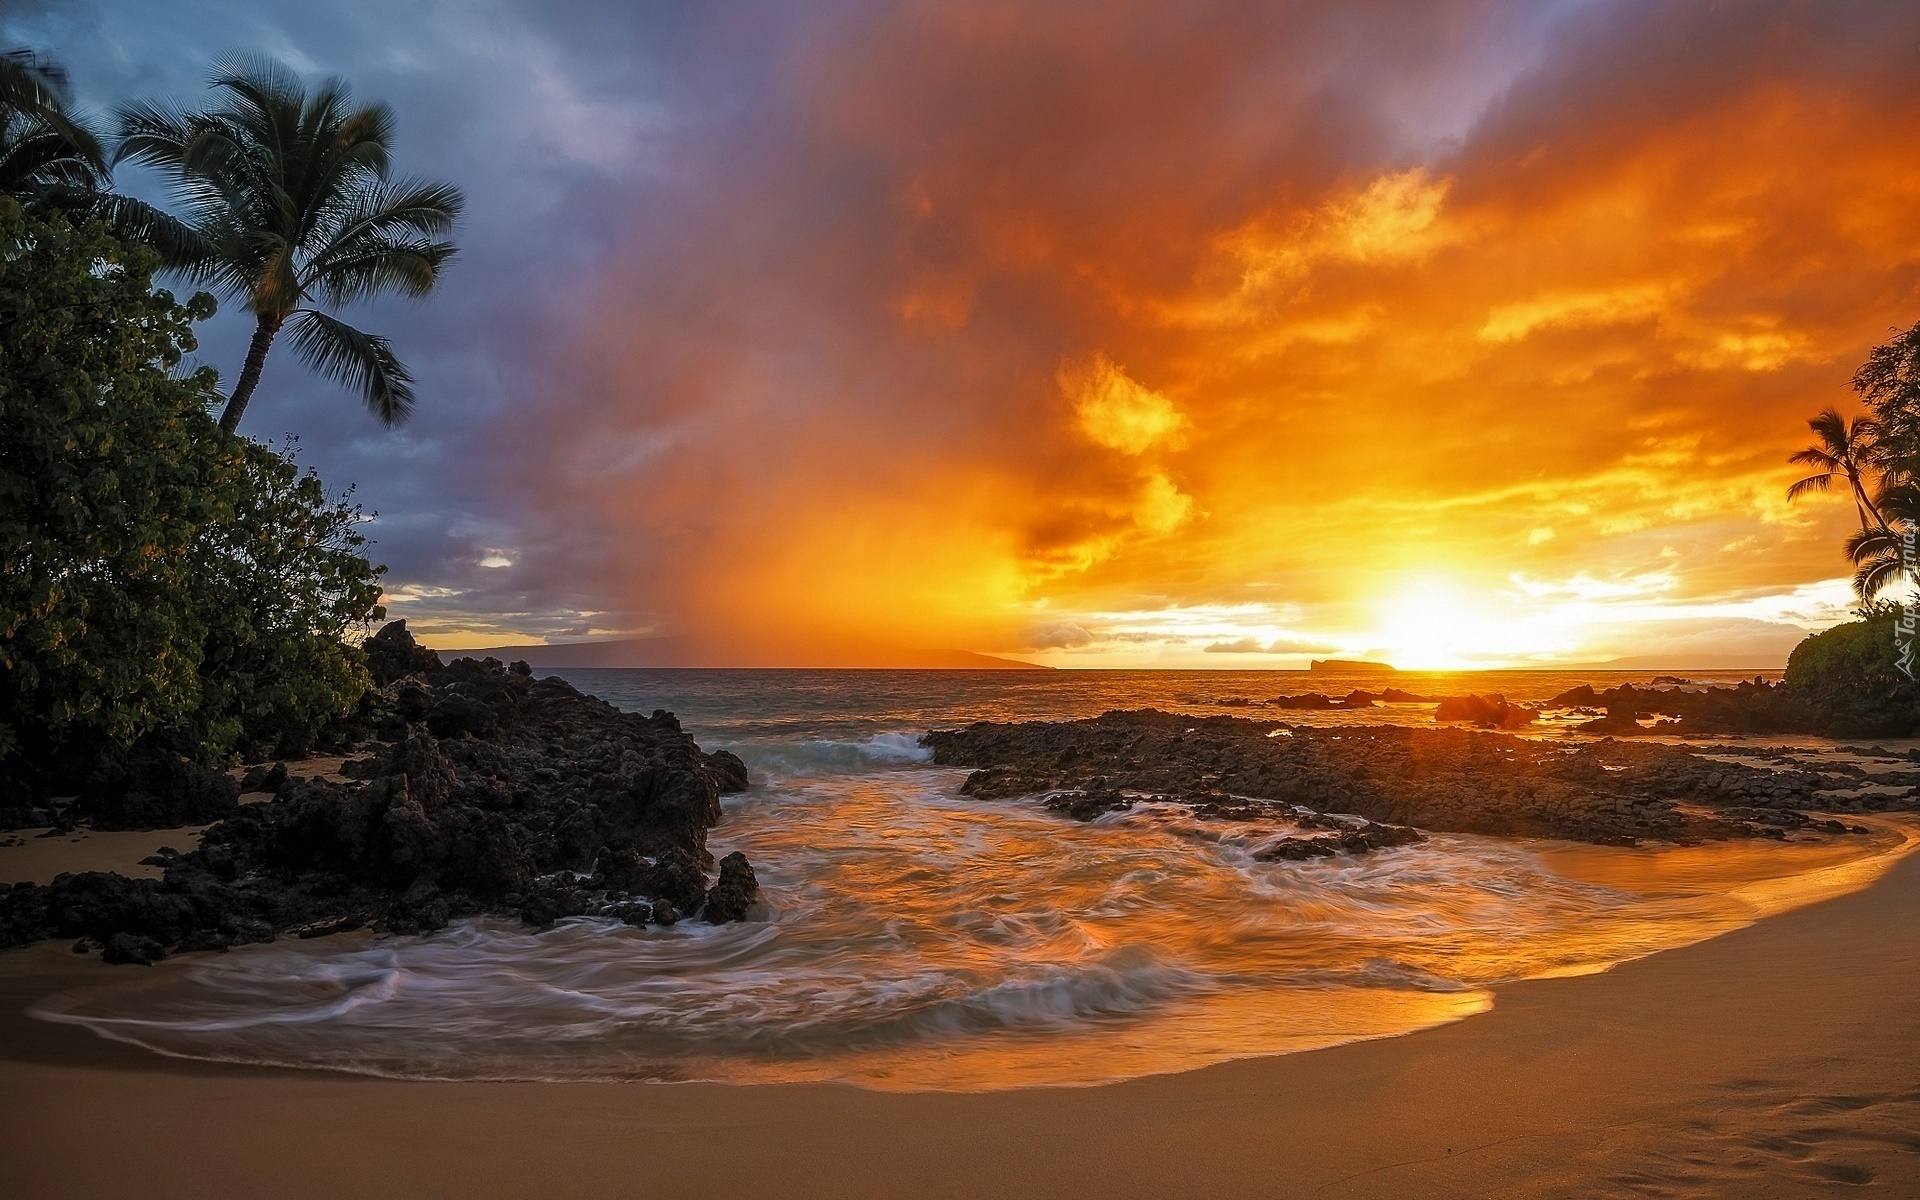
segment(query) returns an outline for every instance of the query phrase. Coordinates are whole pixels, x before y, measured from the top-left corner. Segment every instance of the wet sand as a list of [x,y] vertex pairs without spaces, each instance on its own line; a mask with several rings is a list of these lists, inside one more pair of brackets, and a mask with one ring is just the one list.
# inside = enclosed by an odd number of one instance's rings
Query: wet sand
[[196,849],[206,826],[189,826],[155,831],[95,831],[83,828],[51,836],[46,828],[31,828],[0,833],[0,883],[49,883],[57,875],[68,872],[99,871],[114,872],[136,878],[161,878],[162,868],[141,862],[166,847],[185,854]]
[[171,1061],[20,1015],[25,1004],[110,969],[49,944],[0,956],[0,1192],[12,1196],[516,1196],[674,1194],[884,1197],[1455,1196],[1693,1195],[1748,1196],[1920,1195],[1920,855],[1909,855],[1868,889],[1782,914],[1720,937],[1592,975],[1503,986],[1492,1012],[1418,1034],[1093,1088],[974,1094],[884,1094],[839,1085],[431,1084]]

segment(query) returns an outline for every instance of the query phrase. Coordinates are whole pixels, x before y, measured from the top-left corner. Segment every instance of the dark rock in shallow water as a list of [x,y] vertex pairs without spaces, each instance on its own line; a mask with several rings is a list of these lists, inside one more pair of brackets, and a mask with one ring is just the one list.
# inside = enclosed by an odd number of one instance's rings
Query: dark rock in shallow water
[[615,892],[632,892],[646,887],[652,865],[636,851],[629,848],[612,848],[602,852],[596,861],[593,881],[596,886]]
[[1806,689],[1755,679],[1728,686],[1640,686],[1625,684],[1598,691],[1584,684],[1563,692],[1546,702],[1549,708],[1605,708],[1609,716],[1581,727],[1584,732],[1628,734],[1653,730],[1628,728],[1629,716],[1673,718],[1660,726],[1658,731],[1686,735],[1812,733],[1830,736],[1905,736],[1920,725],[1920,710],[1901,713],[1894,704],[1862,714],[1843,697],[1822,696]]
[[[113,961],[149,961],[171,950],[223,948],[296,932],[316,936],[369,924],[379,931],[418,933],[473,915],[518,916],[538,925],[588,912],[626,918],[644,905],[648,920],[668,921],[708,906],[706,831],[720,818],[719,795],[747,786],[744,764],[726,752],[703,753],[670,713],[632,714],[580,693],[560,679],[535,680],[493,662],[462,659],[440,668],[400,632],[386,635],[387,661],[408,666],[408,676],[389,683],[381,697],[398,725],[392,741],[342,769],[348,780],[284,779],[269,803],[232,804],[239,786],[222,773],[229,808],[193,853],[165,858],[162,881],[90,872],[0,891],[0,949],[49,937],[93,939],[115,949]],[[723,920],[754,892],[751,868],[736,854],[714,890],[723,903],[709,915]],[[460,713],[455,737],[431,733],[434,713]]]
[[[1760,834],[1777,826],[1745,820],[1742,809],[1819,810],[1829,789],[1855,789],[1859,781],[1839,771],[1777,770],[1715,761],[1678,746],[1609,740],[1571,745],[1489,732],[1380,726],[1317,729],[1225,716],[1199,717],[1141,709],[1082,721],[976,725],[926,735],[937,764],[978,767],[961,791],[982,800],[1054,793],[1127,793],[1189,798],[1194,815],[1212,819],[1280,819],[1337,832],[1344,824],[1317,814],[1352,814],[1377,824],[1501,836],[1539,836],[1622,845],[1648,839],[1687,842]],[[1888,797],[1889,806],[1914,807],[1914,800]]]
[[706,894],[703,916],[706,921],[717,924],[744,919],[758,894],[758,881],[744,853],[732,852],[720,861],[717,883]]
[[1533,710],[1511,704],[1500,694],[1481,695],[1472,694],[1464,696],[1447,697],[1440,700],[1436,709],[1436,720],[1442,722],[1467,722],[1486,728],[1507,729],[1520,728],[1536,720],[1538,714]]
[[1605,716],[1584,722],[1575,727],[1578,732],[1607,735],[1634,736],[1646,734],[1682,732],[1680,722],[1670,720],[1656,721],[1651,725],[1642,725],[1641,718],[1655,715],[1641,712],[1633,704],[1609,704]]
[[1325,710],[1334,707],[1334,701],[1328,696],[1318,693],[1307,693],[1299,695],[1285,695],[1273,697],[1266,703],[1271,707],[1304,711]]
[[362,929],[368,924],[365,916],[357,913],[352,913],[342,916],[320,920],[286,931],[299,939],[312,939]]
[[647,871],[643,890],[649,895],[669,902],[682,914],[697,913],[705,901],[707,893],[704,875],[698,863],[691,854],[678,848],[669,848]]
[[717,750],[705,754],[704,760],[707,771],[721,794],[731,794],[746,790],[749,785],[749,776],[745,763],[736,755],[726,750]]
[[971,774],[961,787],[962,794],[983,800],[998,800],[1030,795],[1049,790],[1056,786],[1057,775],[1049,771],[996,767],[987,767]]
[[1284,837],[1254,856],[1263,861],[1302,861],[1314,858],[1361,854],[1376,850],[1420,843],[1427,840],[1417,829],[1369,822],[1358,827],[1301,837]]
[[166,950],[157,940],[145,935],[125,933],[116,933],[107,938],[103,946],[102,960],[110,964],[151,965],[165,956]]
[[1048,797],[1044,803],[1047,808],[1080,821],[1089,821],[1111,812],[1132,809],[1134,800],[1111,788],[1094,790],[1061,792]]

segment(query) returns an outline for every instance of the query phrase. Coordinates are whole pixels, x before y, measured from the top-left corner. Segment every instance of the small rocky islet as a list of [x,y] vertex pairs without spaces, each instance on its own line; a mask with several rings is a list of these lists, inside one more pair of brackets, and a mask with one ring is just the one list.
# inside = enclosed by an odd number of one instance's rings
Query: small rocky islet
[[[213,821],[192,853],[158,855],[161,880],[94,871],[63,875],[46,885],[0,885],[0,949],[50,938],[77,938],[76,951],[99,947],[109,961],[150,963],[168,954],[353,930],[417,934],[472,915],[517,918],[536,926],[591,912],[645,926],[695,917],[719,924],[746,916],[759,891],[752,865],[737,851],[714,863],[706,833],[721,817],[719,797],[748,787],[746,765],[728,751],[703,752],[671,713],[627,714],[557,678],[534,680],[525,665],[467,658],[444,665],[395,621],[366,642],[367,659],[376,685],[363,716],[375,737],[341,766],[342,780],[290,776],[284,764],[257,767],[241,780],[170,753],[155,753],[100,774],[58,819],[83,819],[97,828],[158,827]],[[241,804],[242,786],[272,798]]]

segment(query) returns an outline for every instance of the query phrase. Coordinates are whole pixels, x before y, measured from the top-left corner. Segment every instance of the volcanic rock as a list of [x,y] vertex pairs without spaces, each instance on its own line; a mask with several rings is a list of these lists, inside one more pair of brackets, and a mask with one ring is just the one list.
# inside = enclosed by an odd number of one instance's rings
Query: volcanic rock
[[1116,790],[1110,789],[1060,792],[1048,797],[1043,803],[1049,810],[1060,813],[1078,821],[1090,821],[1109,812],[1122,811],[1132,808],[1135,801]]
[[369,672],[377,685],[384,686],[409,675],[430,675],[442,669],[437,652],[418,645],[407,630],[405,620],[395,620],[387,624],[363,643]]
[[736,851],[720,859],[717,883],[706,893],[703,918],[710,923],[724,923],[743,919],[757,896],[759,887],[755,874],[744,854]]
[[1510,729],[1523,727],[1537,719],[1538,714],[1533,710],[1511,704],[1500,694],[1481,695],[1471,694],[1465,696],[1447,697],[1440,700],[1436,709],[1436,720],[1442,722],[1458,721],[1471,723],[1485,728]]
[[[1189,797],[1195,815],[1237,820],[1278,819],[1336,831],[1352,824],[1325,814],[1350,814],[1380,825],[1412,826],[1430,831],[1561,838],[1622,846],[1648,839],[1688,843],[1762,834],[1772,823],[1747,820],[1745,810],[1802,811],[1855,802],[1833,794],[1859,785],[1848,773],[1719,762],[1679,746],[1607,740],[1570,745],[1492,732],[1383,726],[1314,728],[1225,716],[1197,717],[1148,709],[1066,722],[982,723],[925,736],[937,764],[976,767],[961,792],[982,800],[1060,793]],[[1911,798],[1877,792],[1874,805],[1916,807]]]
[[50,937],[95,939],[114,961],[149,962],[169,951],[231,947],[287,934],[318,936],[370,924],[375,930],[416,934],[474,914],[517,916],[537,926],[588,912],[665,921],[719,902],[709,919],[737,920],[757,888],[745,857],[731,854],[712,893],[708,892],[706,831],[721,817],[719,796],[748,786],[746,767],[727,752],[704,753],[670,713],[626,714],[556,678],[537,680],[488,660],[461,659],[443,667],[395,624],[375,636],[387,683],[379,697],[393,738],[343,766],[345,780],[287,778],[283,766],[247,773],[250,786],[278,785],[268,803],[237,805],[238,784],[223,773],[191,774],[160,758],[111,796],[133,795],[155,778],[193,780],[223,814],[193,853],[164,857],[160,881],[91,872],[0,890],[0,949]]
[[1367,853],[1374,850],[1421,843],[1427,839],[1416,828],[1368,822],[1357,827],[1303,837],[1285,837],[1254,855],[1261,861],[1302,861],[1313,858]]

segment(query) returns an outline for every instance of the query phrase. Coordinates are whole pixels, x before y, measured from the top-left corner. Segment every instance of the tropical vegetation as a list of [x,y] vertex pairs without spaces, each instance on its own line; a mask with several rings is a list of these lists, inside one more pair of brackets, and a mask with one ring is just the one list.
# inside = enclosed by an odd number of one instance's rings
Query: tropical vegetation
[[1784,682],[1829,731],[1845,734],[1908,736],[1920,731],[1920,684],[1915,683],[1917,632],[1912,599],[1898,592],[1899,586],[1920,584],[1915,572],[1916,539],[1920,537],[1920,323],[1874,349],[1851,382],[1866,411],[1850,419],[1831,406],[1808,422],[1817,440],[1790,457],[1793,463],[1813,470],[1788,488],[1790,500],[1843,488],[1854,505],[1858,526],[1845,540],[1842,548],[1853,567],[1858,619],[1805,639],[1790,656]]
[[101,219],[72,224],[60,213],[33,215],[12,197],[0,197],[0,786],[15,798],[69,789],[108,759],[159,736],[213,765],[241,753],[300,751],[352,719],[369,685],[360,652],[345,637],[379,615],[379,570],[361,555],[360,512],[270,446],[220,433],[209,413],[218,396],[214,371],[183,366],[196,344],[192,324],[213,314],[214,300],[202,292],[183,303],[151,284],[159,255],[114,239]]
[[1855,507],[1860,527],[1845,540],[1844,550],[1855,569],[1854,587],[1864,605],[1903,582],[1914,582],[1914,537],[1920,533],[1920,322],[1873,350],[1851,382],[1867,411],[1849,420],[1830,407],[1808,422],[1817,440],[1791,457],[1792,462],[1815,470],[1789,487],[1788,498],[1795,499],[1843,485]]

